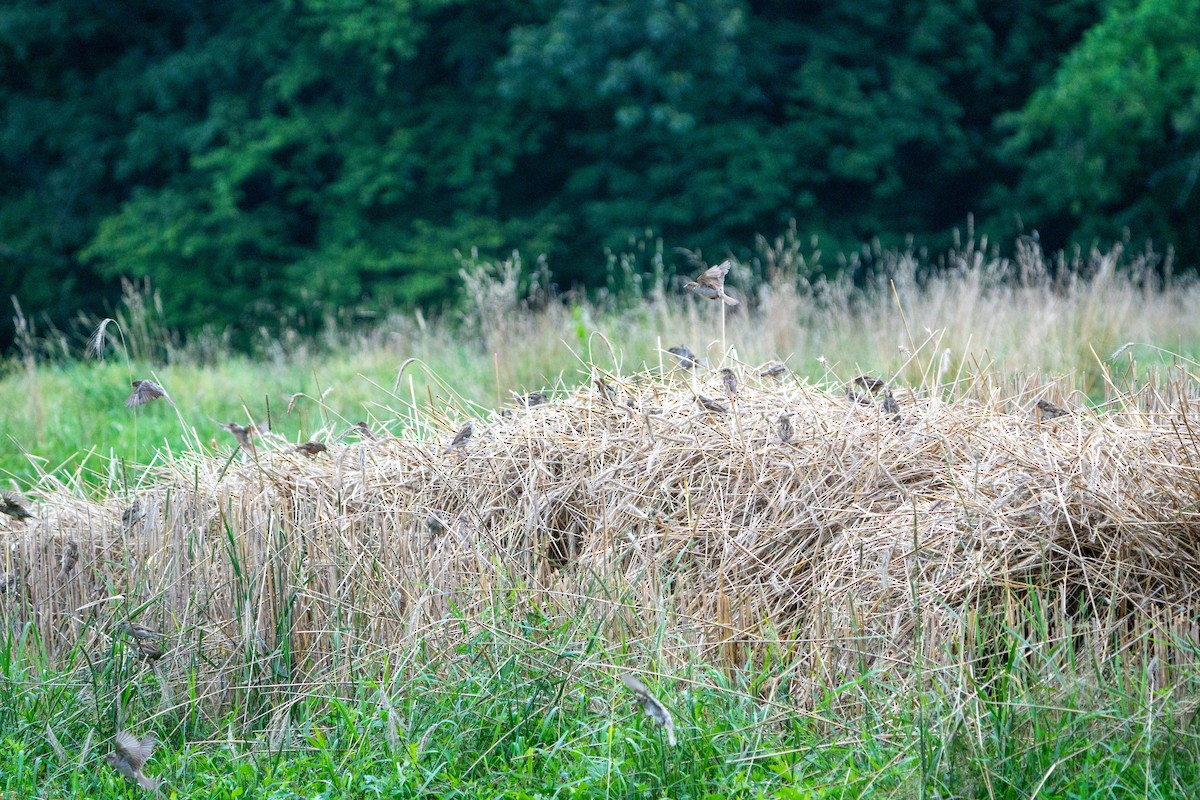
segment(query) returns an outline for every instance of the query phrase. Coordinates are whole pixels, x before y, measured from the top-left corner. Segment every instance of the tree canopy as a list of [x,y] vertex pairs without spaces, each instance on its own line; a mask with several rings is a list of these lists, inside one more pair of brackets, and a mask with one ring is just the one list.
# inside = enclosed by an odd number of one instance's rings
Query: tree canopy
[[1079,237],[1132,234],[1175,245],[1187,265],[1200,259],[1195,182],[1200,171],[1200,0],[1074,0],[988,4],[965,0],[783,2],[779,0],[539,0],[517,4],[487,0],[276,0],[267,3],[14,0],[0,10],[0,289],[59,322],[81,307],[101,312],[123,276],[148,278],[161,290],[168,322],[182,328],[268,325],[284,316],[317,319],[335,309],[440,302],[454,296],[457,250],[544,252],[560,284],[593,281],[604,254],[649,229],[673,246],[744,253],[756,233],[775,234],[795,218],[799,228],[845,248],[875,237],[898,243],[907,234],[937,238],[971,214],[998,232],[1037,228],[1051,247]]

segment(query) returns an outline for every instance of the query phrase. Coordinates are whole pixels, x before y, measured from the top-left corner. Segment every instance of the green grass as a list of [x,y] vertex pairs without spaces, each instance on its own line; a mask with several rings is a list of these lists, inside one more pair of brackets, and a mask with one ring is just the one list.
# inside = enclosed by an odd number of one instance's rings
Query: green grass
[[[1190,716],[1198,675],[1159,689],[1149,669],[1082,671],[1056,687],[1034,677],[1046,666],[1010,647],[1008,660],[971,674],[988,682],[966,692],[960,675],[909,673],[898,678],[868,671],[809,700],[789,695],[787,677],[797,666],[780,659],[732,677],[698,661],[661,678],[654,675],[653,654],[636,643],[614,649],[565,621],[547,617],[510,620],[497,608],[496,624],[439,652],[425,647],[345,666],[341,681],[316,688],[262,680],[232,690],[224,704],[192,694],[165,695],[158,674],[117,647],[103,660],[79,663],[64,674],[39,673],[36,642],[28,636],[8,636],[0,650],[0,788],[6,797],[136,796],[103,761],[118,712],[137,733],[153,732],[163,742],[146,771],[164,781],[164,796],[226,798],[344,797],[835,798],[992,797],[997,798],[1194,797],[1200,789],[1200,735]],[[638,668],[674,713],[680,743],[672,749],[636,707],[614,676],[618,667]],[[56,753],[45,732],[49,726],[65,752]]]
[[[293,685],[288,652],[267,653],[232,671],[183,653],[169,683],[118,640],[97,653],[88,620],[65,669],[48,670],[34,625],[10,614],[0,600],[0,797],[131,797],[139,795],[102,761],[118,723],[164,742],[147,767],[169,797],[1021,798],[1200,797],[1200,731],[1195,720],[1200,670],[1186,658],[1171,667],[1145,658],[1095,664],[1084,645],[1030,644],[1020,632],[1043,629],[1036,619],[976,632],[975,640],[996,640],[995,659],[948,669],[867,669],[806,696],[794,676],[813,667],[790,660],[787,642],[774,642],[767,657],[734,675],[717,668],[664,631],[659,641],[610,642],[575,620],[518,612],[496,599],[489,625],[448,623],[409,651],[386,653],[365,641],[353,663],[331,664],[322,681]],[[479,410],[502,405],[511,391],[577,385],[593,364],[622,373],[659,368],[665,347],[682,342],[714,356],[715,308],[650,288],[645,299],[529,304],[503,268],[479,283],[458,319],[396,318],[364,332],[332,333],[322,341],[265,341],[253,359],[202,341],[184,347],[134,314],[122,317],[126,346],[108,346],[104,363],[81,359],[78,342],[53,348],[28,342],[23,356],[5,364],[0,382],[0,471],[24,483],[42,474],[102,494],[121,494],[168,451],[201,446],[231,453],[234,441],[213,422],[261,420],[269,403],[273,427],[292,440],[333,435],[360,418],[395,430],[406,424],[409,404]],[[1148,293],[1134,269],[1094,269],[1091,277],[1066,286],[1045,276],[1005,284],[986,259],[975,265],[968,247],[960,271],[918,282],[916,266],[898,260],[890,279],[867,286],[808,284],[794,263],[766,282],[735,275],[739,295],[756,294],[752,312],[729,319],[728,342],[746,364],[781,357],[798,373],[832,388],[863,372],[885,375],[902,385],[951,389],[970,374],[988,373],[1018,383],[1057,374],[1061,394],[1095,401],[1156,374],[1194,374],[1200,334],[1196,287]],[[615,678],[620,668],[638,670],[675,715],[680,745],[669,748]],[[180,411],[160,402],[135,411],[122,407],[130,379],[154,375],[168,389]]]

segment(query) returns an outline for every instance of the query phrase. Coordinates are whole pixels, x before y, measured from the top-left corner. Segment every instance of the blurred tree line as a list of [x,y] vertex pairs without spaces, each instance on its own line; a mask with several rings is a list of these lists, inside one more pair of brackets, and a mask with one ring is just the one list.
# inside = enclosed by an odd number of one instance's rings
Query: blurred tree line
[[1037,229],[1050,247],[1077,237],[1143,237],[1174,244],[1186,266],[1200,259],[1200,54],[1200,0],[1015,0],[1004,4],[963,0],[528,0],[279,0],[252,4],[236,0],[8,0],[0,15],[0,291],[60,322],[82,307],[99,313],[119,289],[119,276],[148,277],[162,292],[167,320],[182,328],[256,324],[288,312],[318,318],[330,309],[442,301],[452,295],[459,267],[453,250],[546,253],[559,283],[594,282],[606,248],[620,249],[648,229],[672,246],[744,253],[756,233],[777,234],[795,217],[801,232],[825,236],[825,248],[942,234],[972,214],[998,236]]

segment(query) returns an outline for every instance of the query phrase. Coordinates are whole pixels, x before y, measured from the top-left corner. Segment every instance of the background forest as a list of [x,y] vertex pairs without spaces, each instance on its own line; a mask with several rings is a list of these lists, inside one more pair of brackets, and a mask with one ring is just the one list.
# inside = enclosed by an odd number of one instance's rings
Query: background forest
[[[649,238],[714,255],[750,253],[756,234],[777,235],[794,219],[801,236],[817,235],[825,252],[853,251],[865,242],[940,247],[970,213],[995,242],[1036,231],[1047,250],[1097,238],[1176,247],[1177,269],[1200,261],[1200,0],[1020,0],[999,4],[967,0],[671,1],[305,0],[188,2],[12,0],[0,10],[0,294],[16,297],[28,317],[64,327],[79,309],[101,314],[120,295],[120,277],[147,278],[161,293],[166,324],[191,332],[209,324],[244,332],[282,322],[305,330],[333,313],[452,301],[462,253],[543,255],[559,286],[603,286],[607,255]],[[10,346],[14,327],[5,320],[0,345]]]

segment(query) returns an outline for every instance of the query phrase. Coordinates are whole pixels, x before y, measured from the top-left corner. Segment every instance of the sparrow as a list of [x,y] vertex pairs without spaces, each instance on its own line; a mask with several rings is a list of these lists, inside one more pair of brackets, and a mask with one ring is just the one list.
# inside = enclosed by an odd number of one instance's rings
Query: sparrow
[[0,574],[0,595],[11,593],[17,593],[20,589],[22,582],[22,577],[16,572],[8,572]]
[[793,426],[790,419],[791,414],[783,413],[778,417],[777,428],[779,438],[782,443],[786,443],[790,442],[794,434]]
[[872,376],[860,375],[853,380],[851,387],[847,389],[847,394],[848,398],[861,404],[867,405],[871,404],[869,400],[854,392],[853,386],[858,386],[868,391],[873,394],[884,388],[885,384],[881,379]]
[[445,452],[462,447],[466,444],[473,434],[474,430],[474,421],[468,421],[465,425],[460,428],[451,441]]
[[617,399],[617,392],[601,377],[594,378],[594,384],[603,398],[611,404],[615,404]]
[[295,450],[311,458],[315,457],[319,454],[327,451],[327,446],[321,442],[313,441],[308,441],[296,446]]
[[548,398],[543,392],[535,391],[518,398],[518,402],[526,408],[530,408],[548,403]]
[[1039,400],[1035,406],[1035,417],[1040,420],[1043,419],[1052,419],[1068,415],[1070,412],[1045,400]]
[[143,505],[140,500],[135,499],[131,505],[122,511],[122,521],[123,525],[126,529],[130,528],[145,517],[147,513]]
[[125,401],[125,407],[132,408],[146,404],[160,397],[166,399],[169,404],[175,405],[161,385],[149,380],[132,380],[131,384],[133,391]]
[[0,512],[17,520],[22,521],[30,518],[34,515],[28,509],[29,501],[22,495],[14,491],[4,490],[0,495]]
[[143,774],[142,770],[157,743],[151,735],[140,739],[125,731],[117,731],[114,743],[114,751],[104,757],[114,769],[128,780],[148,791],[154,791],[157,787],[157,781]]
[[636,701],[643,709],[646,715],[654,721],[655,727],[665,728],[669,745],[675,746],[677,742],[675,736],[673,718],[664,705],[649,690],[647,686],[631,673],[626,672],[621,674],[621,679],[625,686],[635,695]]
[[873,405],[875,400],[869,395],[861,394],[855,391],[854,385],[866,390],[872,395],[877,395],[882,389],[883,395],[881,408],[883,412],[899,420],[900,412],[899,406],[892,393],[881,379],[875,377],[862,375],[855,378],[851,386],[847,388],[846,395],[848,399],[862,405]]
[[703,297],[714,300],[719,299],[729,306],[736,306],[740,302],[726,293],[724,289],[725,276],[734,262],[727,260],[718,265],[709,268],[702,273],[693,281],[686,282],[683,289],[690,290]]
[[378,440],[378,436],[372,431],[366,421],[358,421],[347,433],[353,432],[358,434],[362,439],[372,441]]
[[238,442],[241,447],[249,449],[252,445],[252,440],[254,436],[258,435],[269,429],[266,422],[256,424],[242,425],[234,422],[218,425],[232,434]]
[[759,372],[760,377],[767,377],[776,378],[780,377],[786,373],[788,369],[782,362],[774,361],[765,365]]
[[690,370],[695,368],[700,365],[700,361],[692,351],[685,345],[682,344],[678,346],[668,348],[668,353],[677,357],[680,367]]
[[155,630],[146,626],[126,621],[118,625],[118,630],[130,637],[139,651],[140,655],[149,660],[156,660],[162,656],[162,649],[155,641],[162,638],[162,634]]
[[728,412],[728,408],[716,401],[703,395],[697,394],[697,401],[702,407],[711,412],[724,413]]
[[73,540],[67,540],[64,546],[62,555],[60,561],[60,569],[56,576],[56,580],[62,581],[69,577],[78,561],[79,549],[78,544]]
[[738,386],[738,382],[736,376],[731,368],[721,368],[720,373],[725,389],[726,393],[731,399],[737,394]]
[[431,513],[427,519],[427,526],[431,535],[435,537],[441,536],[447,533],[449,528],[446,522],[436,513]]

